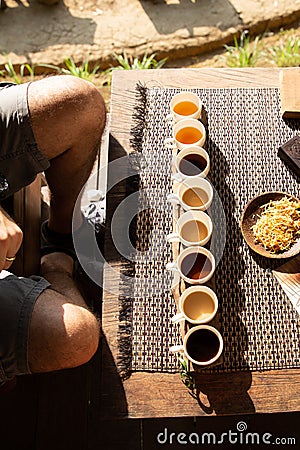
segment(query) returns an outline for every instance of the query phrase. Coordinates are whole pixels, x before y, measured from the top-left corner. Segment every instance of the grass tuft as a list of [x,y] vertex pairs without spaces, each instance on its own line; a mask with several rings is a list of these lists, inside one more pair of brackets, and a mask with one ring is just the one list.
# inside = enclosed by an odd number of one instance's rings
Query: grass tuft
[[30,81],[33,81],[35,77],[34,66],[27,63],[25,64],[20,65],[19,74],[17,71],[11,60],[12,59],[7,58],[6,54],[3,55],[6,56],[6,62],[4,66],[4,70],[0,70],[0,76],[4,78],[10,78],[13,83],[19,84],[23,83],[25,80],[25,78],[27,82],[29,76]]
[[259,59],[262,55],[262,47],[261,38],[258,36],[252,41],[247,31],[243,31],[240,36],[240,41],[238,42],[237,36],[234,36],[234,45],[230,46],[226,45],[224,46],[227,52],[224,57],[225,64],[230,67],[252,67],[256,66]]
[[42,64],[39,66],[43,67],[48,68],[62,74],[72,75],[83,79],[92,82],[97,74],[99,73],[100,69],[100,65],[96,65],[91,70],[88,56],[80,65],[76,65],[72,55],[64,60],[65,67],[62,67],[50,64]]
[[119,64],[118,66],[111,69],[112,70],[116,69],[127,70],[134,70],[139,69],[143,70],[150,69],[159,69],[167,62],[167,57],[159,61],[155,59],[156,54],[154,53],[149,56],[147,51],[144,55],[141,61],[136,57],[128,56],[124,50],[123,54],[118,55],[114,53],[113,55]]
[[276,46],[272,46],[269,51],[271,59],[277,67],[295,67],[300,65],[300,38],[297,36],[289,36],[285,41]]

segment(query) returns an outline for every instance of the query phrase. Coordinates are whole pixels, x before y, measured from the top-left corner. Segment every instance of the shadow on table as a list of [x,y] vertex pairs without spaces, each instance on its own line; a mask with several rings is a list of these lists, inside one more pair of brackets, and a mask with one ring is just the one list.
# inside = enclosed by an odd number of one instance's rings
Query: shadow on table
[[[201,408],[205,413],[230,414],[252,413],[256,410],[248,394],[252,380],[252,376],[248,366],[248,361],[246,356],[249,351],[249,339],[247,330],[242,319],[246,306],[245,294],[241,281],[245,275],[245,263],[243,257],[238,250],[242,244],[242,237],[238,222],[235,217],[236,203],[234,195],[227,181],[227,177],[229,172],[226,157],[220,150],[216,143],[208,135],[206,145],[211,161],[211,170],[208,177],[215,189],[214,200],[211,207],[208,211],[214,224],[214,233],[211,241],[210,248],[216,259],[216,270],[214,278],[214,289],[219,300],[219,316],[220,330],[223,337],[224,345],[223,353],[218,364],[212,368],[195,372],[196,380],[196,397]],[[208,397],[209,405],[203,404],[201,393]],[[202,120],[208,126],[208,119],[204,112]]]
[[[250,371],[243,371],[231,373],[207,374],[197,373],[195,376],[195,381],[196,385],[195,396],[201,409],[207,414],[225,415],[240,414],[249,414],[255,412],[255,407],[248,393],[248,391],[251,386],[252,380],[252,376]],[[203,399],[202,393],[207,397],[208,404]]]
[[141,0],[140,3],[151,20],[157,31],[161,34],[169,34],[179,30],[186,30],[191,38],[195,35],[195,29],[201,27],[214,27],[218,26],[221,30],[240,24],[241,22],[237,13],[229,0],[216,0],[212,5],[211,1],[207,6],[207,2],[186,0],[182,0],[175,4],[168,4],[163,0]]
[[[137,206],[131,202],[127,203],[126,199],[129,195],[138,190],[138,170],[134,166],[134,162],[130,155],[128,156],[121,144],[110,134],[109,140],[110,146],[108,172],[107,203],[106,228],[105,235],[105,247],[104,245],[105,260],[110,264],[123,262],[132,252],[131,234],[135,234],[132,230],[132,221],[137,211]],[[136,210],[131,210],[132,206]]]
[[99,402],[97,406],[97,412],[102,419],[111,418],[120,418],[128,416],[128,407],[123,384],[114,361],[114,359],[105,335],[102,334],[101,342],[102,348],[102,353],[101,357],[102,359],[100,375],[101,381],[99,379],[97,384],[101,386]]
[[[127,378],[131,372],[132,346],[132,299],[135,274],[135,255],[137,251],[145,251],[149,244],[149,235],[151,231],[151,211],[147,210],[138,211],[138,201],[140,177],[139,176],[141,160],[139,152],[133,152],[129,155],[125,152],[123,146],[110,134],[110,157],[108,171],[107,214],[104,253],[106,265],[105,274],[106,290],[113,294],[118,300],[116,319],[117,323],[116,327],[118,335],[118,368],[121,378]],[[137,236],[137,222],[146,218],[147,222],[147,233],[144,229],[142,243]]]

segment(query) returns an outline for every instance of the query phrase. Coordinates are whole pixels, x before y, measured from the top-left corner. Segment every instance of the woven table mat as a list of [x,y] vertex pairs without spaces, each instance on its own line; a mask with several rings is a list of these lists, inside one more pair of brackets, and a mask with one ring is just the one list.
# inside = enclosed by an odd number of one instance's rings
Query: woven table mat
[[[267,191],[283,191],[298,196],[299,181],[277,156],[278,147],[299,132],[300,122],[295,120],[283,121],[280,115],[279,89],[274,88],[234,88],[230,89],[188,89],[199,95],[203,103],[207,136],[205,147],[211,158],[211,167],[208,177],[224,209],[225,217],[214,215],[214,244],[212,251],[219,261],[214,278],[215,291],[219,299],[219,314],[220,328],[224,341],[224,349],[222,363],[208,370],[216,371],[263,370],[300,367],[300,322],[299,317],[277,281],[272,274],[276,262],[251,253],[243,239],[239,227],[239,221],[245,204],[257,194]],[[178,372],[178,357],[169,352],[170,346],[181,343],[180,326],[172,323],[170,318],[178,311],[171,290],[174,282],[172,274],[165,269],[167,262],[173,260],[172,245],[166,242],[166,235],[173,231],[173,206],[165,199],[171,191],[172,151],[165,148],[164,140],[171,135],[171,125],[164,120],[169,112],[170,99],[181,89],[165,88],[146,88],[138,85],[137,111],[132,143],[134,149],[140,152],[142,159],[139,184],[139,207],[142,211],[137,215],[136,240],[137,253],[134,259],[134,280],[129,291],[125,288],[120,296],[120,342],[119,366],[120,372],[138,371]],[[223,252],[222,243],[222,233],[226,233],[226,244]]]

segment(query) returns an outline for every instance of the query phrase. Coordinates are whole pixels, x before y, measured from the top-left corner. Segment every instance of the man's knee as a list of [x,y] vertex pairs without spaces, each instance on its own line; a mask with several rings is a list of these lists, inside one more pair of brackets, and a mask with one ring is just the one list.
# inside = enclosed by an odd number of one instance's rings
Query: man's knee
[[[97,349],[99,340],[99,325],[97,320],[91,312],[84,308],[65,301],[60,294],[53,291],[46,290],[38,300],[33,312],[30,329],[29,342],[29,365],[32,372],[45,372],[75,367],[88,362],[95,353]],[[51,299],[46,297],[50,295]]]
[[76,367],[89,361],[95,353],[98,347],[99,339],[99,323],[93,314],[88,310],[80,306],[67,303],[64,307],[64,330],[59,330],[57,337],[58,348],[57,357],[62,363],[66,362],[66,365],[70,364],[70,367]]
[[105,126],[106,111],[105,104],[102,96],[97,88],[92,83],[77,77],[70,76],[66,76],[67,83],[70,83],[70,86],[72,86],[72,93],[76,92],[76,97],[81,106],[81,109],[83,113],[81,119],[86,121],[90,126],[100,128]]
[[38,144],[40,148],[49,160],[59,155],[70,148],[79,146],[82,151],[89,148],[94,149],[97,142],[99,142],[105,125],[106,117],[106,110],[104,101],[99,91],[92,83],[74,76],[64,75],[60,76],[55,76],[39,80],[30,84],[28,90],[28,101],[31,118],[32,127]]

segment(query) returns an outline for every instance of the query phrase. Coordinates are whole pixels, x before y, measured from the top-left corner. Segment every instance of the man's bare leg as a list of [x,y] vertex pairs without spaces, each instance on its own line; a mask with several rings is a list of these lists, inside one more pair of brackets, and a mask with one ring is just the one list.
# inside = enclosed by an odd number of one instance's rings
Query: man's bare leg
[[33,131],[40,150],[50,162],[51,166],[45,173],[51,193],[49,228],[54,231],[61,233],[70,233],[72,229],[72,216],[75,203],[82,188],[86,182],[90,174],[99,148],[101,137],[105,124],[106,115],[104,102],[99,92],[93,84],[76,77],[68,76],[56,76],[37,81],[29,85],[28,94],[28,101]]
[[[75,77],[67,76],[56,76],[30,83],[28,90],[28,102],[33,130],[38,146],[50,163],[50,167],[45,173],[51,193],[49,225],[49,230],[65,234],[71,233],[73,209],[79,194],[90,174],[98,151],[101,137],[105,124],[105,106],[99,91],[90,83]],[[74,260],[64,253],[53,253],[42,257],[41,273],[51,284],[51,289],[46,289],[38,298],[33,311],[30,327],[29,344],[29,364],[32,372],[44,372],[77,366],[89,360],[97,348],[99,337],[99,326],[95,317],[88,309],[72,278]]]
[[62,253],[53,253],[43,257],[41,265],[41,275],[51,283],[51,289],[46,289],[39,297],[34,308],[30,325],[28,358],[30,368],[33,373],[46,372],[75,367],[88,361],[97,350],[99,338],[99,325],[95,317],[89,310],[85,302],[72,278],[73,264],[72,258]]

